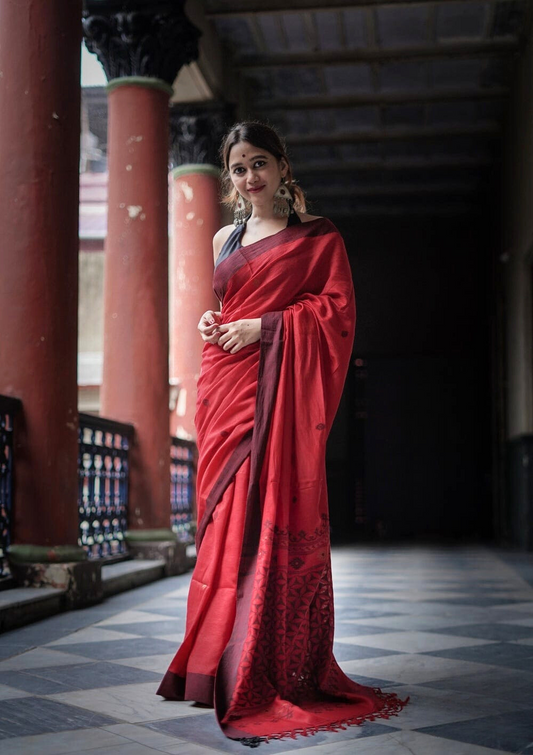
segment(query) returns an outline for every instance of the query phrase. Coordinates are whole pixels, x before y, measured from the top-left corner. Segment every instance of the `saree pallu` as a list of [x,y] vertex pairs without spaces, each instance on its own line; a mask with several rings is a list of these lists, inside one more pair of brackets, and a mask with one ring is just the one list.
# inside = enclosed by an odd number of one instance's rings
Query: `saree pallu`
[[286,229],[231,253],[215,270],[214,289],[222,303],[222,323],[261,317],[261,340],[232,354],[213,344],[205,344],[199,381],[196,420],[199,457],[197,480],[198,519],[197,560],[189,590],[185,637],[157,692],[165,698],[214,704],[219,725],[228,737],[253,745],[268,739],[310,734],[397,714],[409,700],[354,682],[343,673],[333,655],[334,618],[325,463],[326,440],[340,400],[352,350],[356,316],[355,299],[349,263],[342,238],[331,221],[321,218]]

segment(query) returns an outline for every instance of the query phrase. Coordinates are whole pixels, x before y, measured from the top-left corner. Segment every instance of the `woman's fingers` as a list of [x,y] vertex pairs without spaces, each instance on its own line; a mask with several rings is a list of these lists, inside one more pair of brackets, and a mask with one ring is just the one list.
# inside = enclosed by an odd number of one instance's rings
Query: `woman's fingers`
[[220,336],[219,343],[224,344],[228,341],[233,337],[231,333],[227,331],[227,326],[219,326],[219,333],[223,334],[221,335]]
[[221,313],[208,310],[202,315],[198,324],[198,328],[200,329],[203,327],[219,324]]
[[230,353],[237,353],[245,345],[242,334],[239,327],[239,322],[235,322],[222,325],[219,326],[219,333],[221,333],[217,344],[222,347],[226,351]]
[[[231,350],[238,342],[237,336],[230,336],[226,335],[226,337],[222,336],[219,340],[219,345],[222,345],[223,349],[227,351]],[[225,340],[222,339],[225,338]]]

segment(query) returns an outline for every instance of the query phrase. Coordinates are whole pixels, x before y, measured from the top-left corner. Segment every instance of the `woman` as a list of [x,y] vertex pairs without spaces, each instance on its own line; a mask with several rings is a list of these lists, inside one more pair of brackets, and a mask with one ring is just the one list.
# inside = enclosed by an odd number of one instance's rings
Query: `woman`
[[351,272],[342,238],[330,220],[306,214],[302,191],[294,185],[288,156],[278,136],[270,127],[252,121],[234,125],[221,146],[227,189],[225,200],[236,208],[235,225],[222,228],[214,237],[214,288],[222,304],[221,311],[204,313],[198,326],[205,343],[199,380],[196,422],[199,454],[197,560],[189,592],[185,638],[157,692],[167,699],[188,700],[215,706],[218,721],[227,736],[253,746],[266,739],[313,733],[397,713],[406,703],[393,694],[354,683],[341,671],[333,656],[333,603],[325,465],[326,440],[339,403],[352,350],[356,315]]

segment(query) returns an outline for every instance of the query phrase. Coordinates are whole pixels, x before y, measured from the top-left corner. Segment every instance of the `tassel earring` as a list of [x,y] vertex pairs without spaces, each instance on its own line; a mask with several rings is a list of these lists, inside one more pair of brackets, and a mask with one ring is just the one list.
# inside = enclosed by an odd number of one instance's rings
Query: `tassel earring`
[[237,227],[245,223],[246,215],[247,214],[245,201],[244,201],[243,197],[239,194],[234,213],[234,225]]
[[274,214],[284,216],[289,216],[293,211],[293,199],[291,194],[285,183],[285,177],[282,177],[280,185],[274,195]]

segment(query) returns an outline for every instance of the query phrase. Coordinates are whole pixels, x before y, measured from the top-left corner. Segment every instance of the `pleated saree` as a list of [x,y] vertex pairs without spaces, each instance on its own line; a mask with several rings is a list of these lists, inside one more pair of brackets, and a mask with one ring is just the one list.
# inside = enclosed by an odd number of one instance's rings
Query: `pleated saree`
[[334,618],[325,463],[326,440],[338,407],[350,359],[356,320],[355,300],[350,268],[342,238],[330,220],[319,218],[309,222],[293,224],[271,236],[235,250],[215,267],[214,289],[222,303],[222,323],[261,316],[261,340],[232,355],[217,345],[205,344],[199,381],[196,421],[199,458],[197,481],[198,519],[197,560],[189,591],[185,637],[157,692],[167,699],[190,700],[214,705],[218,722],[226,736],[252,746],[268,739],[310,734],[397,714],[406,703],[392,693],[354,683],[342,672],[333,655]]

